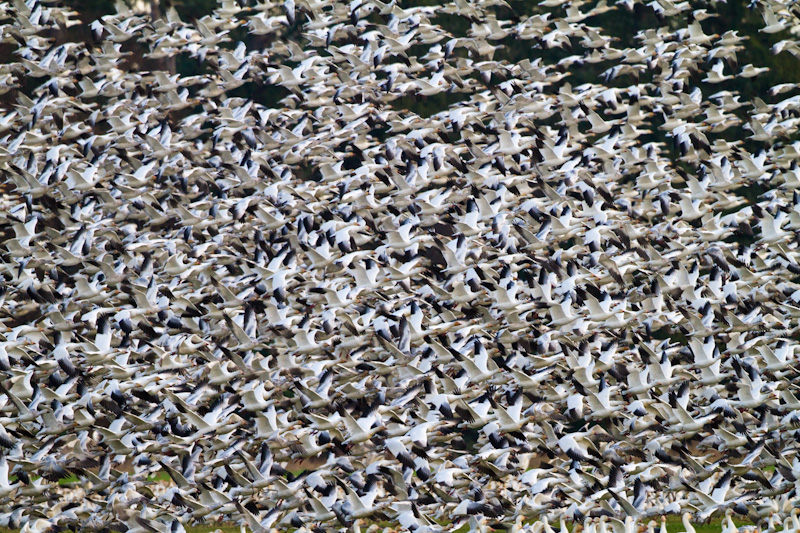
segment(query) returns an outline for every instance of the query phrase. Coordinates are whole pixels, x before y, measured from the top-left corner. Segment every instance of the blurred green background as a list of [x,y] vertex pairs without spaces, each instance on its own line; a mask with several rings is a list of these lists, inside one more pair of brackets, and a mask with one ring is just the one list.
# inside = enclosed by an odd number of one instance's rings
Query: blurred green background
[[[787,31],[767,35],[757,31],[765,25],[758,7],[742,0],[731,0],[727,2],[691,2],[693,8],[704,9],[715,16],[702,20],[701,24],[706,34],[720,35],[731,29],[749,39],[737,54],[738,64],[725,66],[725,73],[736,73],[743,65],[752,64],[757,67],[768,67],[770,71],[751,79],[737,78],[712,86],[704,86],[714,91],[727,90],[739,92],[743,102],[758,96],[769,102],[768,89],[778,83],[800,82],[800,71],[797,59],[788,52],[772,55],[770,48],[780,40],[795,38]],[[582,20],[581,24],[600,29],[601,33],[619,39],[613,44],[619,49],[642,46],[634,37],[639,30],[664,27],[671,31],[686,26],[692,10],[659,21],[653,9],[644,3],[629,4],[632,8],[614,4],[613,0],[608,3],[616,9]],[[490,43],[503,46],[494,55],[494,60],[515,63],[523,59],[542,59],[545,64],[555,64],[561,59],[585,52],[578,39],[572,39],[573,50],[563,49],[542,50],[534,40],[520,40],[512,36]],[[92,42],[88,24],[104,15],[116,13],[115,2],[108,0],[64,0],[65,4],[78,13],[83,24],[73,27],[56,37],[58,41],[81,40]],[[139,6],[149,6],[156,17],[163,16],[170,7],[174,7],[184,21],[189,22],[211,14],[217,6],[216,0],[137,0]],[[488,12],[494,12],[498,20],[508,20],[513,24],[532,14],[552,13],[551,19],[564,16],[567,3],[556,7],[541,6],[537,1],[507,0],[504,4],[487,7]],[[443,93],[421,100],[403,98],[393,104],[395,108],[407,108],[422,116],[427,116],[447,108],[450,103],[463,99],[464,95]],[[186,54],[180,54],[172,60],[130,62],[141,70],[166,69],[186,76],[201,74],[205,67]],[[568,68],[569,76],[566,80],[574,86],[589,82],[604,82],[600,76],[605,70],[617,64],[618,60],[595,63],[577,63]],[[249,97],[260,103],[277,105],[277,100],[288,94],[280,88],[270,88],[264,95],[264,85],[249,83],[237,90],[237,96]],[[466,16],[440,14],[431,21],[440,25],[456,37],[467,37],[472,23]],[[220,45],[232,49],[242,40],[250,49],[269,47],[270,37],[249,35],[246,28],[240,27],[230,31],[231,40]],[[296,26],[285,30],[281,38],[293,40],[302,46],[307,42],[299,29],[300,15]],[[625,87],[638,82],[628,74],[604,83],[610,86]],[[140,43],[132,40],[125,43],[123,49],[132,52],[134,59],[147,49]],[[440,0],[401,1],[397,4],[403,7],[440,5]],[[13,45],[0,45],[0,61],[14,61]],[[376,12],[368,18],[377,25],[386,23]],[[688,80],[690,85],[701,85],[702,74]],[[276,2],[273,14],[282,14],[282,2]],[[580,10],[586,12],[595,2],[579,5]],[[242,0],[240,4],[254,6],[258,0]],[[645,72],[638,81],[645,82],[651,73]],[[424,55],[425,49],[415,47],[417,51]]]

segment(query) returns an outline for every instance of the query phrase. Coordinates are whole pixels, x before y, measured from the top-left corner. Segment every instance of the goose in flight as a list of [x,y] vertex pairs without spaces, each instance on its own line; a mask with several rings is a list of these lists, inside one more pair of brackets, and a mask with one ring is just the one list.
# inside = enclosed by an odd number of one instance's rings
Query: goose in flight
[[[773,0],[754,0],[745,26],[733,30],[727,6],[668,1],[572,2],[546,0],[538,5],[443,0],[434,6],[372,0],[293,0],[263,3],[227,0],[191,16],[119,2],[100,16],[82,6],[27,0],[0,5],[4,59],[0,76],[0,299],[0,522],[21,529],[175,531],[213,522],[259,531],[399,528],[429,531],[509,529],[547,533],[570,519],[593,533],[633,533],[642,518],[690,511],[683,528],[731,510],[773,531],[781,520],[797,530],[791,501],[799,471],[793,447],[799,420],[794,342],[800,317],[798,157],[798,83],[789,75],[800,48],[792,36],[798,6]],[[631,17],[654,23],[633,35],[619,34]]]

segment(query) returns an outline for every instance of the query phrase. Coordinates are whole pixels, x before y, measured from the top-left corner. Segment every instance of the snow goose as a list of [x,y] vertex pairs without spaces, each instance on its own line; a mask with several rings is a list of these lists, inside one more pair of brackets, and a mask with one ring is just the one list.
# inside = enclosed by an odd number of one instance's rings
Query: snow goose
[[355,444],[364,442],[371,439],[377,433],[386,429],[378,415],[365,418],[354,419],[348,412],[343,410],[339,413],[343,417],[349,437],[343,442],[346,444]]

